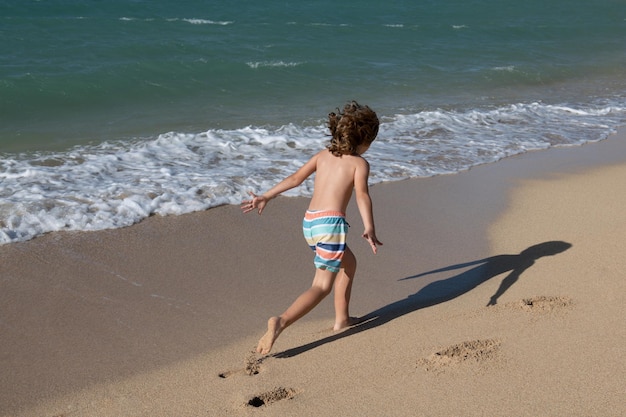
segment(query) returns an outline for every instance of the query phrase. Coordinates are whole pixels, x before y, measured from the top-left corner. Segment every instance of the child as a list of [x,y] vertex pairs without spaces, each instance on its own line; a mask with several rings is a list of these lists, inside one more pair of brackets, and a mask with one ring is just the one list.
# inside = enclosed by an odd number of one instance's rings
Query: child
[[299,185],[312,174],[316,172],[313,195],[303,221],[303,231],[307,242],[316,253],[314,260],[316,271],[311,287],[299,296],[285,312],[269,319],[267,331],[257,344],[256,352],[263,354],[269,353],[276,339],[284,329],[309,312],[324,298],[329,294],[334,284],[335,323],[334,330],[340,330],[355,323],[349,315],[349,304],[352,284],[356,270],[356,258],[346,244],[348,225],[345,218],[346,210],[354,188],[357,205],[365,228],[362,235],[369,243],[373,252],[377,254],[377,245],[383,245],[376,237],[371,200],[368,189],[369,164],[361,155],[366,152],[378,133],[379,123],[376,112],[353,101],[344,107],[343,112],[329,114],[329,128],[333,136],[327,148],[316,154],[298,170],[261,196],[249,192],[252,199],[243,201],[241,207],[244,213],[257,209],[260,216],[268,202],[283,192]]

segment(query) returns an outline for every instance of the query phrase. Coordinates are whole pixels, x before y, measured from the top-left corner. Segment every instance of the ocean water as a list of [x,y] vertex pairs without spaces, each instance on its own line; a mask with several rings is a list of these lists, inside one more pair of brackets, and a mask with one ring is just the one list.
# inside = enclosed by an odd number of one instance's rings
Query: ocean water
[[[372,168],[371,183],[457,172],[518,153],[601,140],[626,122],[626,5],[625,1],[539,0],[362,1],[357,4],[324,0],[313,2],[232,0],[228,2],[144,0],[0,0],[0,243],[27,240],[47,232],[62,230],[94,230],[128,226],[152,214],[175,215],[238,202],[251,190],[262,192],[297,168],[328,141],[325,115],[353,98],[376,109],[382,122],[379,136],[367,154]],[[309,181],[286,195],[310,195],[312,185]]]

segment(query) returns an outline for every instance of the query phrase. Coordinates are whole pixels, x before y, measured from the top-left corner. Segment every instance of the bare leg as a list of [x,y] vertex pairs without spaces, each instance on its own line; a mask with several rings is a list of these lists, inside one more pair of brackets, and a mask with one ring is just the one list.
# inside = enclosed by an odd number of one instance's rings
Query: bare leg
[[357,263],[354,255],[350,249],[347,247],[342,259],[342,268],[337,277],[334,287],[335,323],[333,329],[340,330],[354,324],[355,319],[350,317],[349,312],[349,306],[353,281],[355,275]]
[[269,353],[275,341],[283,330],[313,309],[318,303],[330,293],[337,273],[321,269],[316,269],[316,273],[313,282],[312,286],[299,296],[284,313],[277,317],[273,317],[268,320],[268,328],[266,333],[260,340],[256,349],[257,353],[265,354]]

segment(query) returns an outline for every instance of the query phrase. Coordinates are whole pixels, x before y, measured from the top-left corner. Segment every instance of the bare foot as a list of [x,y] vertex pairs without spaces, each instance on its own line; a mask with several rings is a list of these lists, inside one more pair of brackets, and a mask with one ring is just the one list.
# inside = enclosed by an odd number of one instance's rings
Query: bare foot
[[333,328],[334,331],[338,331],[352,326],[357,324],[361,322],[361,319],[356,317],[350,317],[346,320],[341,322],[336,322]]
[[267,331],[261,339],[260,339],[256,349],[257,353],[266,354],[270,352],[273,345],[282,330],[280,324],[280,317],[271,317],[268,321],[268,326]]

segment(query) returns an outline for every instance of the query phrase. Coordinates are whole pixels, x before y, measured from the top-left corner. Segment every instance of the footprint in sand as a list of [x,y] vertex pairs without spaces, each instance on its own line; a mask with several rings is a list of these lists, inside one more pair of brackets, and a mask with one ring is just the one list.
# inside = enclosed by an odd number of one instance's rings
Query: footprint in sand
[[247,402],[247,406],[255,407],[259,407],[266,406],[278,401],[286,399],[292,399],[297,393],[295,389],[289,388],[279,387],[270,391],[257,395],[253,397]]
[[573,304],[573,300],[571,298],[562,296],[535,296],[537,297],[526,298],[519,301],[504,304],[504,308],[515,309],[520,309],[528,312],[541,313],[548,313],[560,309],[569,307]]
[[244,373],[251,376],[256,375],[260,372],[261,368],[261,364],[265,358],[258,358],[254,352],[249,354],[246,358],[244,362],[244,368],[227,371],[223,372],[218,375],[221,378],[228,378],[236,374],[240,373]]
[[434,353],[427,358],[423,358],[417,361],[418,365],[423,367],[428,371],[442,371],[446,368],[457,366],[468,361],[474,363],[480,364],[484,362],[493,360],[498,358],[501,341],[497,339],[486,339],[484,340],[467,341],[443,349]]

